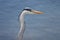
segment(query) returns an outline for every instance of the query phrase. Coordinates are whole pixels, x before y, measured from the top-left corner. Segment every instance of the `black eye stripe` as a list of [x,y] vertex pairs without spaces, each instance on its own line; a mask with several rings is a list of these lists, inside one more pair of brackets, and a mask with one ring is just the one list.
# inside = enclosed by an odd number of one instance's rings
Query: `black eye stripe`
[[31,9],[23,9],[29,11],[31,12]]

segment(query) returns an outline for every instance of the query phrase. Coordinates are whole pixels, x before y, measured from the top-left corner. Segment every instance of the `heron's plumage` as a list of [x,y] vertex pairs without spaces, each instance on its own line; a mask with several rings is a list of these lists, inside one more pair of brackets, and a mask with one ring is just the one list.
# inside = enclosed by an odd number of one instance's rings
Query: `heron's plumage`
[[28,8],[23,9],[22,13],[20,14],[19,15],[19,20],[21,24],[20,30],[18,34],[18,36],[19,40],[23,40],[23,35],[25,30],[25,26],[24,15],[27,14],[39,14],[43,13],[35,10],[33,10],[31,9],[27,7]]

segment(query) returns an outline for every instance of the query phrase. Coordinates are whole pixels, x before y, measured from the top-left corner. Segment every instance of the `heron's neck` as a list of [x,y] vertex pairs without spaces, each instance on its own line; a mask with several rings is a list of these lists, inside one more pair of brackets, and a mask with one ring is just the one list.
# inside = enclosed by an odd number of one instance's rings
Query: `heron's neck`
[[20,14],[20,19],[21,27],[24,27],[25,23],[24,25],[24,19],[25,13],[22,12],[21,16]]
[[24,39],[23,38],[24,31],[25,29],[24,18],[25,13],[23,11],[22,14],[20,16],[20,21],[21,25],[20,30],[18,35],[19,39],[20,40]]
[[22,13],[20,16],[20,22],[23,23],[24,23],[24,15],[26,14]]

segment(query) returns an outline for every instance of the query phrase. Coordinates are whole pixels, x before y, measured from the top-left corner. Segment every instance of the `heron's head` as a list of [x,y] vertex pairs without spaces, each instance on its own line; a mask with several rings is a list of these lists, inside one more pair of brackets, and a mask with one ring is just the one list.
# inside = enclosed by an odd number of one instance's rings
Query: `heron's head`
[[34,10],[28,7],[27,6],[24,10],[23,8],[23,12],[27,14],[42,14],[44,13],[36,10]]

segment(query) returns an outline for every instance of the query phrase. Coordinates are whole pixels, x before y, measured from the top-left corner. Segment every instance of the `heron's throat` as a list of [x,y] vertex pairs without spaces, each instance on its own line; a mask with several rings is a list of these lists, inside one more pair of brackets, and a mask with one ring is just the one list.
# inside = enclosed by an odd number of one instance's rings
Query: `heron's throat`
[[25,16],[25,12],[22,12],[20,16],[20,21],[21,27],[22,29],[25,25],[24,16]]
[[22,40],[23,38],[24,31],[25,29],[24,18],[25,13],[21,12],[23,13],[20,15],[20,23],[21,25],[20,30],[18,34],[19,40]]
[[24,19],[25,13],[23,11],[22,14],[20,16],[20,20],[21,24],[24,23]]

